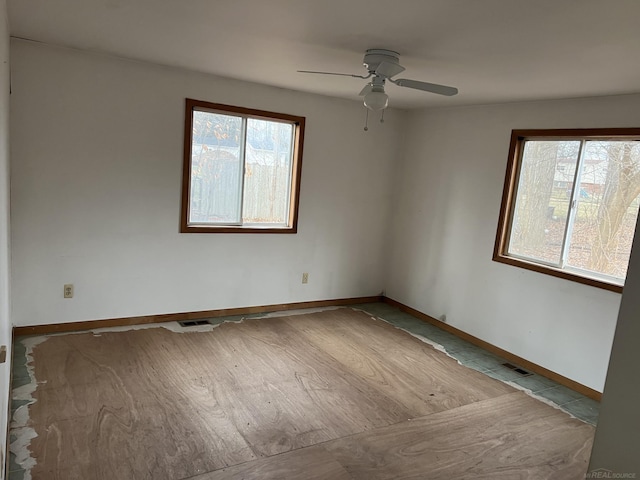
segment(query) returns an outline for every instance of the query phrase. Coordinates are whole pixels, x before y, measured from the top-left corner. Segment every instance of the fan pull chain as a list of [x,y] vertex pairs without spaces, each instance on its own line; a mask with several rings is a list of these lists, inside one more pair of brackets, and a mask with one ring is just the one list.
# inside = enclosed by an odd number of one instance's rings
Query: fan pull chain
[[383,109],[381,114],[380,123],[384,123],[384,114],[385,110]]
[[369,110],[367,107],[366,111],[366,115],[365,122],[364,131],[368,131],[368,114]]

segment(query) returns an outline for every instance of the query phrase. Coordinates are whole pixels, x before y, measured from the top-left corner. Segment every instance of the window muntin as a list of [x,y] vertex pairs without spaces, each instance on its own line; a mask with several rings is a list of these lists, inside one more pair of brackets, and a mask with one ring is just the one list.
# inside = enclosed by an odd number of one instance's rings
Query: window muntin
[[196,232],[295,233],[296,229],[304,122],[304,118],[284,114],[233,107],[187,99],[185,130],[185,152],[183,178],[182,232]]
[[512,142],[499,228],[494,255],[494,260],[620,292],[625,279],[640,199],[640,129],[627,129],[597,130],[513,131]]

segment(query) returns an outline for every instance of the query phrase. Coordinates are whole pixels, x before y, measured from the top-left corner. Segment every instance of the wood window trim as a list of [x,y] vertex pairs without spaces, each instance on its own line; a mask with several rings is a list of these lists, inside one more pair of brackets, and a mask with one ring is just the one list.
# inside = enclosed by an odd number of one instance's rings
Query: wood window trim
[[[208,102],[187,98],[185,110],[183,160],[181,208],[180,233],[246,233],[277,234],[293,234],[297,233],[302,161],[305,125],[305,117],[281,113]],[[294,128],[293,149],[293,162],[291,178],[291,189],[289,209],[289,221],[287,227],[257,226],[243,226],[189,225],[190,176],[193,123],[193,114],[195,110],[235,114],[250,118],[269,120],[281,120],[292,124]]]
[[512,130],[501,205],[496,238],[493,255],[494,261],[565,279],[622,294],[623,287],[606,281],[574,273],[570,271],[525,260],[507,255],[508,241],[510,236],[515,204],[514,198],[517,183],[519,178],[522,149],[525,140],[533,138],[539,140],[570,139],[570,138],[596,140],[612,140],[624,137],[640,137],[640,128],[600,128],[596,129],[534,129]]

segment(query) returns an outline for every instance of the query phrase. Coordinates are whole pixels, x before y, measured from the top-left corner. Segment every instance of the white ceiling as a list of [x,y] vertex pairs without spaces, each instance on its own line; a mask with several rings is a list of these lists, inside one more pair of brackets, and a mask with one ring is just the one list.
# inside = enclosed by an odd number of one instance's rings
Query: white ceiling
[[352,0],[8,0],[12,36],[180,67],[287,88],[354,99],[366,81],[345,77],[303,75],[295,70],[319,70],[363,74],[362,57],[366,48],[385,48],[398,51],[406,70],[400,77],[457,86],[461,93],[455,97],[444,97],[388,85],[391,106],[410,108],[441,105],[481,104],[525,100],[635,93],[640,92],[640,21],[640,0]]

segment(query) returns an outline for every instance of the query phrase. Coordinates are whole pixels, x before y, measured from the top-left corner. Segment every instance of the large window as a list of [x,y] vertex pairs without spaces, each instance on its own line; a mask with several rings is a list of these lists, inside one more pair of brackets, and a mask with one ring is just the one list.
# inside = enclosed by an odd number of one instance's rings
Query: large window
[[493,260],[620,292],[624,284],[640,201],[640,129],[587,129],[583,130],[513,130],[502,207]]
[[304,128],[304,118],[285,114],[254,110],[187,99],[186,103],[181,232],[201,233],[295,233],[297,228],[297,213]]

